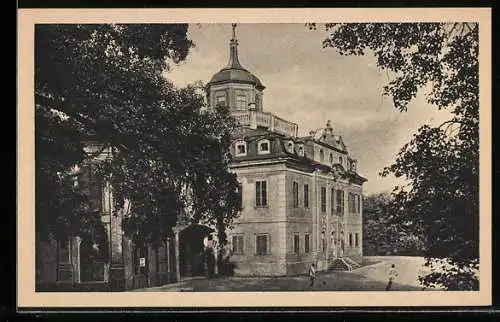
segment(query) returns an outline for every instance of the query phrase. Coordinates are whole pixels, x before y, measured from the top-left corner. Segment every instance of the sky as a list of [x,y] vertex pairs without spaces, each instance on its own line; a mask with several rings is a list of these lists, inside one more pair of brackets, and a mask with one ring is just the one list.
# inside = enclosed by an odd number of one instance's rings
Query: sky
[[[334,132],[341,135],[348,146],[352,156],[358,160],[358,172],[369,180],[362,186],[365,194],[372,194],[391,190],[402,181],[391,176],[383,178],[379,174],[383,168],[392,164],[401,147],[407,142],[420,126],[426,123],[437,124],[447,119],[447,114],[426,103],[423,94],[419,94],[409,105],[407,112],[400,112],[394,107],[390,97],[382,96],[382,88],[391,79],[388,73],[379,69],[372,55],[358,56],[340,56],[333,48],[322,48],[322,41],[328,34],[322,30],[311,31],[302,24],[238,24],[236,31],[239,44],[238,51],[241,64],[260,79],[266,87],[263,97],[263,109],[287,120],[298,124],[300,135],[306,135],[311,130],[324,127],[330,119]],[[188,36],[195,44],[186,60],[178,65],[173,65],[166,76],[176,85],[181,87],[197,81],[208,82],[212,76],[227,64],[229,55],[229,41],[233,32],[230,24],[194,24],[189,26]]]

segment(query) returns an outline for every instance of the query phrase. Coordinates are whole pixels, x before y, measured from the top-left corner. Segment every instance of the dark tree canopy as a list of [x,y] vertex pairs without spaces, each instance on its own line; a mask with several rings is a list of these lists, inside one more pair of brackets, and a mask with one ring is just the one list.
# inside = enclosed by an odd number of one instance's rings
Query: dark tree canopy
[[[111,183],[116,206],[131,214],[124,226],[128,234],[146,242],[160,242],[175,224],[182,209],[193,206],[194,220],[216,217],[213,204],[218,204],[216,196],[203,200],[207,192],[217,188],[220,193],[235,191],[238,182],[226,172],[229,160],[228,141],[234,125],[226,109],[207,110],[198,87],[177,88],[163,75],[170,64],[185,60],[193,43],[187,37],[187,25],[156,24],[113,25],[109,24],[89,25],[37,25],[35,31],[36,51],[35,68],[37,207],[37,233],[42,237],[62,240],[72,235],[82,235],[86,231],[97,231],[94,226],[100,224],[99,214],[93,211],[86,191],[72,184],[70,169],[75,165],[86,165],[107,148],[112,150],[112,158],[96,162],[96,167],[90,170],[94,176]],[[238,211],[229,207],[222,216],[228,223]],[[101,148],[94,152],[87,152],[83,147],[90,142],[95,143]],[[215,187],[223,176],[225,185]]]
[[424,236],[413,231],[410,224],[398,220],[398,210],[393,207],[391,193],[380,193],[378,194],[370,195],[363,198],[363,253],[368,256],[386,255],[409,256],[421,256],[424,252]]
[[[479,252],[479,111],[478,55],[479,45],[477,23],[354,23],[350,24],[325,24],[328,34],[322,46],[335,48],[341,55],[358,55],[371,54],[375,56],[379,68],[392,72],[393,78],[383,89],[384,94],[392,97],[395,107],[401,111],[406,111],[408,104],[421,90],[425,92],[427,103],[450,112],[450,119],[437,127],[427,123],[419,128],[410,142],[402,147],[394,163],[381,172],[385,176],[390,174],[407,179],[407,185],[395,188],[393,192],[393,207],[398,210],[398,219],[402,222],[408,222],[416,233],[425,232],[428,264],[436,271],[422,278],[422,282],[427,286],[439,285],[451,289],[478,289],[478,282],[476,272],[478,268]],[[316,24],[309,24],[309,29],[316,29]],[[443,262],[447,268],[441,268]]]

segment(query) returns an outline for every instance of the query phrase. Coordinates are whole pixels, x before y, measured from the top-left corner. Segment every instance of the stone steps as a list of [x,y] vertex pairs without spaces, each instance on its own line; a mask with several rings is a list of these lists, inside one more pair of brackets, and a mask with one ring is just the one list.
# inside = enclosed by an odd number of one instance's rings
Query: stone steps
[[353,270],[361,267],[361,265],[353,260],[347,257],[341,257],[343,258],[338,258],[334,259],[332,263],[329,264],[328,269],[330,271],[351,271]]

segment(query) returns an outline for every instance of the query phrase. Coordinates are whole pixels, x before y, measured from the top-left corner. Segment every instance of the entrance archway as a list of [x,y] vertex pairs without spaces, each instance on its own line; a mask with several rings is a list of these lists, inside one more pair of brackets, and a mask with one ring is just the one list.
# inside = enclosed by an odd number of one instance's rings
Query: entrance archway
[[179,233],[179,268],[181,277],[192,276],[202,276],[206,274],[206,267],[205,263],[206,259],[204,249],[204,245],[203,240],[213,232],[213,229],[203,225],[197,224],[193,224],[188,226]]

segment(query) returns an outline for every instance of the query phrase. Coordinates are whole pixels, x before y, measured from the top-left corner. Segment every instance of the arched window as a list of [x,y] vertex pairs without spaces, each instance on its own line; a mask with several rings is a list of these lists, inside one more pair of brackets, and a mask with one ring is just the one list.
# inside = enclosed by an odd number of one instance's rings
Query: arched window
[[295,152],[294,151],[294,145],[293,141],[289,141],[287,144],[287,151],[291,153]]
[[324,160],[324,153],[322,149],[320,151],[319,157],[320,155],[320,162],[323,162]]
[[331,153],[330,152],[329,159],[330,164],[333,164],[333,154]]
[[340,156],[338,160],[339,164],[343,165],[343,158],[341,157]]
[[242,156],[246,156],[247,154],[247,146],[245,141],[237,141],[235,144],[235,156],[237,157]]
[[258,142],[258,154],[266,154],[270,153],[270,141],[266,139]]

